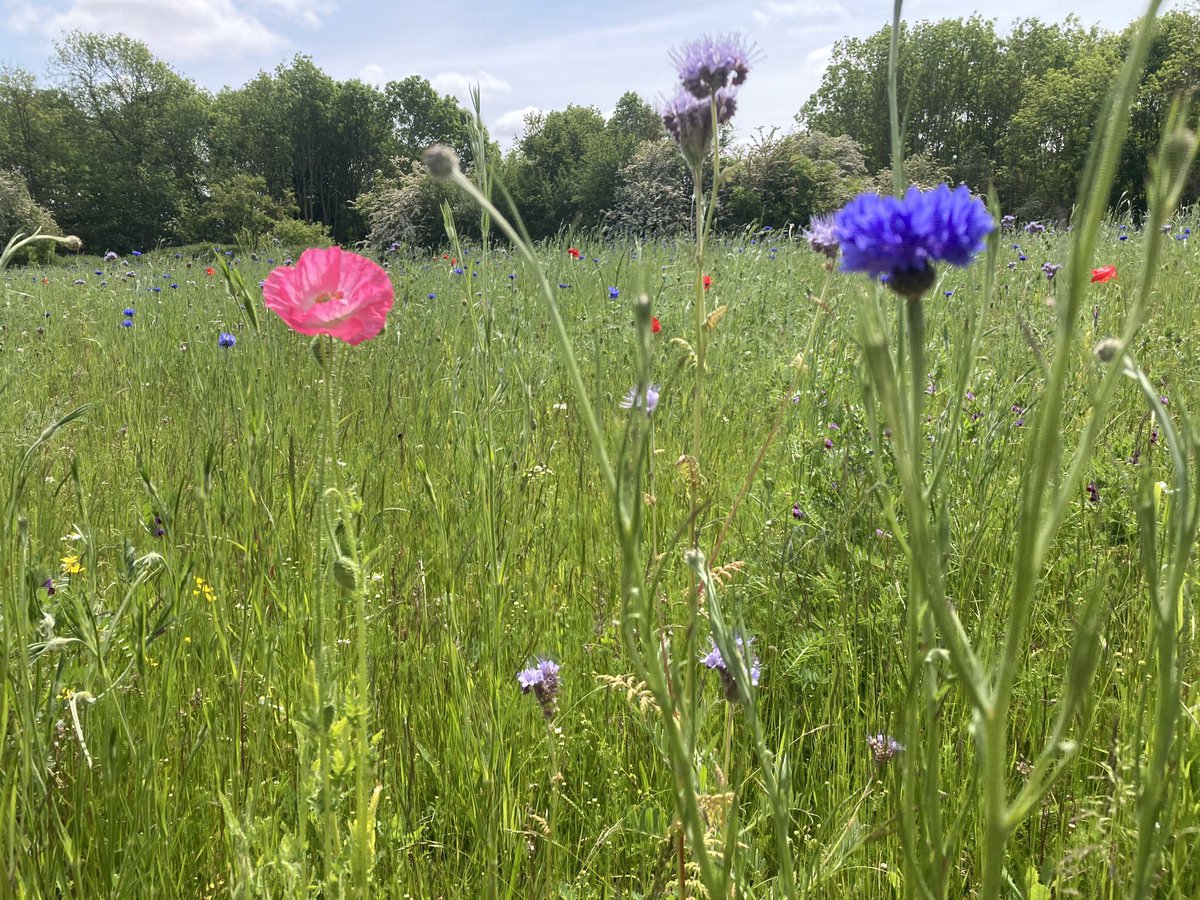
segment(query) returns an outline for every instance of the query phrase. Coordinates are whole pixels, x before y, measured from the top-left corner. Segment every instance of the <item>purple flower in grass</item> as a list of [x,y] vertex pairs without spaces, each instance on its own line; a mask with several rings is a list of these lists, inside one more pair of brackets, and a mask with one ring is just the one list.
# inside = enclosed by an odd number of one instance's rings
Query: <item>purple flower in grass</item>
[[[686,161],[694,168],[702,164],[711,149],[713,140],[713,120],[709,98],[698,99],[685,90],[681,90],[675,97],[665,103],[660,110],[666,129],[679,147]],[[717,125],[729,122],[736,110],[735,92],[724,87],[716,93]]]
[[811,220],[808,228],[803,235],[813,251],[825,255],[828,259],[833,260],[837,258],[839,250],[839,244],[833,216],[818,216]]
[[45,580],[42,585],[46,591],[48,596],[52,596],[57,592],[52,578],[48,576]]
[[118,254],[111,250],[106,252],[104,256],[104,262],[110,262],[114,261],[118,259]]
[[893,738],[883,733],[867,736],[866,742],[872,754],[873,761],[878,765],[887,764],[894,756],[903,751],[903,746]]
[[218,345],[222,348],[229,349],[235,346],[237,339],[232,333],[220,332],[218,339]]
[[[711,651],[700,660],[706,667],[717,672],[721,677],[724,694],[727,701],[734,702],[739,698],[738,686],[733,672],[730,671],[716,643],[710,637]],[[761,677],[761,665],[759,659],[750,652],[750,646],[754,639],[745,639],[740,635],[735,635],[734,641],[737,653],[741,656],[746,665],[752,686],[757,687]]]
[[534,665],[519,672],[516,677],[523,693],[534,693],[547,719],[553,718],[557,711],[557,698],[560,685],[559,676],[560,666],[549,658],[539,658]]
[[935,281],[935,263],[943,262],[962,267],[968,265],[983,245],[985,237],[995,229],[995,223],[984,204],[964,186],[953,190],[944,184],[931,191],[924,192],[914,186],[901,198],[868,193],[861,194],[835,215],[835,225],[842,252],[842,270],[849,272],[862,272],[875,277],[888,276],[887,286],[911,300],[919,300]]
[[1041,267],[1044,274],[1049,281],[1052,281],[1057,273],[1061,268],[1061,264],[1054,264],[1046,262]]
[[127,328],[131,328],[134,324],[132,319],[123,319],[121,323],[121,327]]
[[135,313],[135,309],[131,307],[124,308],[123,315],[126,317],[130,318],[134,317]]
[[653,414],[658,404],[660,393],[660,386],[653,384],[647,387],[643,398],[638,396],[636,387],[630,389],[626,394],[620,405],[624,409],[640,409],[645,408],[647,415]]
[[741,35],[732,34],[724,36],[704,36],[673,50],[671,56],[684,88],[695,98],[706,100],[723,89],[740,86],[746,80],[754,52]]

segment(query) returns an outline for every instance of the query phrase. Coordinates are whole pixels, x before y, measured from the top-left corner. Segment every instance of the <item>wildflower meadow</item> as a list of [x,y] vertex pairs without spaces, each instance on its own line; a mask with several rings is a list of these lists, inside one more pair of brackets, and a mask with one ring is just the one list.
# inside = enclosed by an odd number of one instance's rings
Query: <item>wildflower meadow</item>
[[[667,49],[680,81],[659,112],[691,176],[690,230],[645,240],[583,228],[532,241],[494,171],[441,144],[426,150],[425,167],[456,200],[443,206],[446,244],[432,253],[398,242],[382,252],[263,239],[177,247],[94,248],[36,234],[14,237],[0,264],[0,450],[4,459],[0,556],[0,894],[13,897],[788,898],[1200,897],[1200,760],[1193,597],[1200,492],[1197,198],[1185,192],[1198,148],[1190,97],[1174,100],[1149,155],[1145,210],[1113,202],[1112,189],[1158,3],[1153,4],[1113,73],[1071,218],[1051,223],[1019,217],[970,186],[911,187],[904,174],[897,40],[890,57],[893,192],[865,192],[801,227],[766,222],[721,232],[722,132],[754,81],[755,48],[736,34],[705,36]],[[17,253],[47,239],[77,253],[17,266]],[[475,119],[470,158],[487,160],[487,137]]]

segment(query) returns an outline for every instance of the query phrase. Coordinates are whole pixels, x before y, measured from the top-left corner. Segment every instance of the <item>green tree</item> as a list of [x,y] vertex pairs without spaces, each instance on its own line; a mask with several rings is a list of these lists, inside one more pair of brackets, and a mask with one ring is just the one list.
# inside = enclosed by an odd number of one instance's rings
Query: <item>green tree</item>
[[202,146],[208,120],[208,98],[192,83],[153,56],[144,44],[122,35],[103,35],[72,32],[57,46],[53,69],[72,108],[66,124],[72,130],[78,151],[65,178],[67,208],[59,212],[61,225],[83,236],[90,244],[123,247],[146,246],[176,234],[182,210],[198,198],[203,169]]
[[399,81],[386,83],[384,90],[386,108],[391,124],[395,156],[410,162],[418,161],[427,147],[435,143],[441,143],[454,148],[465,166],[471,163],[469,128],[471,114],[461,107],[455,98],[449,95],[439,95],[425,78],[413,75]]

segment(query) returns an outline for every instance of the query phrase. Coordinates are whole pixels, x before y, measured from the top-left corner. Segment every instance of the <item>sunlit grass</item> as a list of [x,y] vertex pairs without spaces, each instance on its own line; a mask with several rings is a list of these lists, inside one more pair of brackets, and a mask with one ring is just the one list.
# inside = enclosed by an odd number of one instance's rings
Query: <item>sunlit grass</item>
[[[8,472],[49,424],[86,403],[89,409],[35,452],[21,493],[0,554],[5,682],[0,729],[3,843],[10,890],[32,896],[284,896],[318,884],[327,870],[321,812],[328,802],[343,829],[353,815],[354,772],[342,772],[327,798],[300,764],[303,735],[341,723],[305,699],[315,603],[325,571],[317,522],[323,387],[307,341],[262,312],[256,329],[200,255],[164,253],[6,273],[0,349],[0,444]],[[669,774],[657,728],[622,650],[611,512],[530,274],[502,250],[460,259],[388,257],[398,300],[384,335],[338,357],[335,472],[363,503],[356,527],[367,561],[371,721],[381,786],[374,878],[383,896],[533,896],[546,876],[560,896],[645,896],[678,889]],[[873,762],[865,737],[892,729],[901,692],[904,558],[882,513],[864,408],[852,291],[834,274],[829,318],[766,461],[712,566],[727,566],[723,605],[753,633],[764,671],[758,700],[769,745],[785,761],[797,865],[833,897],[898,896],[899,846],[889,815],[890,770]],[[1105,577],[1110,604],[1088,735],[1069,774],[1012,840],[1010,875],[1024,889],[1028,872],[1088,898],[1118,892],[1134,836],[1135,743],[1145,730],[1149,622],[1137,571],[1136,495],[1144,466],[1160,481],[1168,467],[1133,387],[1121,389],[1082,492],[1064,529],[1033,618],[1032,651],[1014,697],[1011,769],[1026,766],[1049,728],[1074,616],[1094,579]],[[999,651],[1019,467],[1056,296],[1040,265],[1066,261],[1066,237],[1013,232],[999,258],[996,299],[969,397],[951,396],[953,350],[982,287],[982,266],[946,272],[928,303],[931,440],[956,416],[966,420],[944,486],[953,554],[949,595],[986,656]],[[664,328],[656,337],[650,540],[668,562],[657,611],[663,624],[686,622],[690,583],[680,541],[690,508],[687,475],[675,462],[691,451],[690,378],[678,374],[689,335],[690,248],[685,244],[626,245],[577,238],[579,261],[558,244],[541,246],[591,395],[614,453],[630,414],[618,405],[637,378],[632,300],[644,290]],[[730,305],[709,342],[701,531],[709,548],[771,424],[827,276],[819,257],[779,232],[757,232],[710,246],[711,306]],[[1157,299],[1136,356],[1172,407],[1196,411],[1193,384],[1200,344],[1193,308],[1200,266],[1189,238],[1167,246]],[[1096,285],[1070,377],[1079,390],[1099,377],[1090,348],[1116,326],[1140,263],[1141,234],[1110,225],[1100,243],[1118,280]],[[1162,896],[1200,893],[1195,856],[1200,745],[1193,714],[1184,720],[1173,822],[1167,823]],[[723,778],[736,787],[757,777],[753,754],[735,719],[731,771],[722,772],[726,719],[719,680],[706,671],[703,784],[719,817]],[[768,807],[746,799],[737,883],[758,891],[776,873]],[[962,809],[974,760],[958,696],[951,691],[942,757],[948,810]],[[549,728],[534,697],[521,695],[515,674],[541,653],[562,664],[560,707]],[[354,670],[353,611],[347,601],[329,627],[338,697],[346,697]],[[229,257],[252,285],[285,255],[266,248]],[[963,892],[973,883],[974,846],[955,847]],[[1084,400],[1068,402],[1064,433],[1077,434]],[[301,853],[297,810],[310,810]]]

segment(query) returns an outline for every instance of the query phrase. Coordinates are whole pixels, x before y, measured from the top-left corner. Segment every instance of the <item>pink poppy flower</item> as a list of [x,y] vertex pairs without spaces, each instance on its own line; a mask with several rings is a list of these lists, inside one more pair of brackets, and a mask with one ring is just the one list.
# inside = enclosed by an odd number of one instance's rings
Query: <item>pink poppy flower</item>
[[394,290],[385,270],[371,260],[336,247],[326,249],[310,248],[303,253],[294,267],[280,267],[271,272],[263,285],[264,305],[278,314],[293,331],[309,335],[328,334],[354,346],[379,334],[394,303]]

